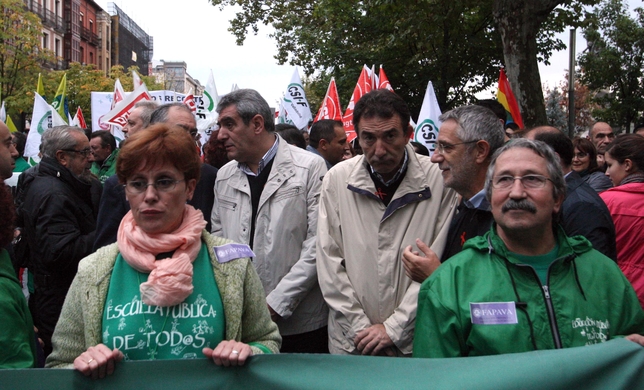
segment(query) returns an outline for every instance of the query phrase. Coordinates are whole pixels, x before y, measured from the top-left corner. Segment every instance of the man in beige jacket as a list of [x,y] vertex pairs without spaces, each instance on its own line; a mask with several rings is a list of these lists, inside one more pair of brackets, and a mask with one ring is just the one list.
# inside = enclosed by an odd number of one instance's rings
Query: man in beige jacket
[[450,221],[457,204],[456,192],[444,187],[440,169],[428,157],[417,155],[409,144],[412,128],[409,124],[410,112],[404,101],[395,94],[385,90],[377,90],[364,95],[355,107],[353,120],[364,155],[339,163],[324,176],[319,209],[317,243],[317,266],[320,286],[329,308],[329,349],[332,354],[350,354],[403,356],[411,354],[419,284],[406,277],[401,257],[402,249],[419,238],[428,243],[438,255],[442,254]]

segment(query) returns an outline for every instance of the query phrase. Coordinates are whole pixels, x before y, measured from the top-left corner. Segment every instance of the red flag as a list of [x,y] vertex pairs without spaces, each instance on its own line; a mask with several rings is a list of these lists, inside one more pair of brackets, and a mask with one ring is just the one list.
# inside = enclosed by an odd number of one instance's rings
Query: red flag
[[126,98],[121,101],[109,112],[102,117],[103,122],[114,125],[123,126],[127,123],[127,118],[136,103],[143,100],[152,100],[144,83],[142,85],[129,94]]
[[314,122],[324,119],[330,119],[342,121],[342,113],[336,83],[334,78],[332,78],[329,85],[325,96],[321,106],[314,120]]
[[392,92],[394,92],[394,91],[386,75],[382,66],[380,66],[379,75],[379,82],[378,89],[386,89]]
[[80,106],[78,106],[75,118],[77,121],[80,128],[85,129],[87,128],[87,124],[86,123],[83,115]]
[[185,96],[183,103],[190,108],[190,109],[193,113],[194,114],[197,110],[197,106],[194,97],[192,88],[191,88],[188,95]]
[[523,130],[524,126],[518,104],[512,91],[510,84],[504,71],[504,69],[500,69],[500,75],[498,85],[497,96],[497,100],[503,105],[505,109],[511,116],[514,122]]
[[355,105],[363,95],[371,91],[372,81],[370,69],[364,65],[356,86],[354,90],[349,104],[343,118],[343,123],[345,131],[347,135],[347,141],[349,142],[356,138],[357,135],[353,125],[353,112]]

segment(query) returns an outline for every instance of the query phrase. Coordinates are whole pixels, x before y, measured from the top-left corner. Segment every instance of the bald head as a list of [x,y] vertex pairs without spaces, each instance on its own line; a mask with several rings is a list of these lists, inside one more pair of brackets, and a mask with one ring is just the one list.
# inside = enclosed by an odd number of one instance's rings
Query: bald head
[[594,124],[589,133],[589,137],[588,137],[595,146],[597,150],[598,154],[604,154],[606,150],[607,145],[614,140],[615,136],[613,130],[609,124],[605,122],[598,122]]
[[526,134],[525,137],[531,140],[534,140],[537,135],[545,133],[556,134],[562,133],[560,130],[554,127],[550,126],[539,126],[529,130]]

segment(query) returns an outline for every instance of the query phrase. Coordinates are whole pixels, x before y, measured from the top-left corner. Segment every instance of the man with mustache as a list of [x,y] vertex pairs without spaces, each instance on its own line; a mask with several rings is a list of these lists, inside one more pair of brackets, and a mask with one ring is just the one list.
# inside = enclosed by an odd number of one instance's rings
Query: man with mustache
[[567,189],[557,155],[543,142],[516,138],[495,152],[487,172],[485,188],[495,222],[490,231],[467,242],[462,251],[440,267],[422,284],[419,295],[413,356],[434,358],[477,356],[573,347],[600,343],[621,335],[644,346],[644,313],[631,286],[614,262],[594,249],[586,239],[580,236],[569,239],[555,221]]
[[101,186],[91,173],[89,157],[91,151],[88,138],[80,128],[69,126],[57,126],[44,132],[42,139],[42,149],[43,157],[39,165],[38,172],[28,188],[21,210],[24,226],[22,234],[29,244],[29,268],[34,274],[34,292],[30,298],[30,306],[39,335],[45,343],[44,350],[46,356],[52,351],[51,338],[67,292],[76,273],[79,261],[91,253],[95,235],[96,222]]

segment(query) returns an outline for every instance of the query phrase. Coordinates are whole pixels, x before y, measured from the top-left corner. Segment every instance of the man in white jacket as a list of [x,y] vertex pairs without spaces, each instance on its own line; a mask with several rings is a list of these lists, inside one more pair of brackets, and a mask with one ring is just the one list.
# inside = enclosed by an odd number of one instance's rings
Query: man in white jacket
[[320,291],[317,279],[315,241],[321,181],[327,170],[323,158],[288,144],[275,133],[273,115],[266,101],[255,90],[243,89],[228,93],[218,103],[219,125],[218,139],[223,141],[228,157],[233,160],[220,169],[215,184],[215,199],[212,214],[212,233],[248,244],[255,254],[253,261],[266,293],[267,306],[283,337],[282,352],[322,353],[328,352],[326,323],[329,312]]
[[409,144],[412,129],[409,123],[410,114],[406,104],[399,96],[386,90],[378,90],[365,94],[355,106],[353,121],[364,155],[336,164],[323,179],[318,227],[317,262],[320,286],[329,307],[329,349],[332,354],[349,354],[405,356],[411,355],[419,285],[406,276],[401,257],[403,248],[419,238],[425,242],[440,256],[444,248],[449,225],[457,203],[456,192],[444,187],[440,169],[428,157],[417,155]]

